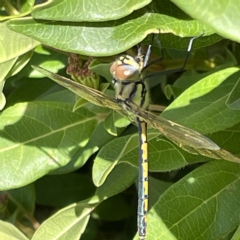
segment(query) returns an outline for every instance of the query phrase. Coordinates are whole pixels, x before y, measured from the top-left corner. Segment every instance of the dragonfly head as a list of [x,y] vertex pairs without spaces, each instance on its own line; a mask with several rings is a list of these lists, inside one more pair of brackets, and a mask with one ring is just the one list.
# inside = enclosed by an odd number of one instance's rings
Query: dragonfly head
[[141,71],[143,67],[143,56],[132,57],[128,55],[118,57],[115,62],[111,65],[110,72],[113,75],[114,79],[122,81],[139,81],[140,75],[141,75]]

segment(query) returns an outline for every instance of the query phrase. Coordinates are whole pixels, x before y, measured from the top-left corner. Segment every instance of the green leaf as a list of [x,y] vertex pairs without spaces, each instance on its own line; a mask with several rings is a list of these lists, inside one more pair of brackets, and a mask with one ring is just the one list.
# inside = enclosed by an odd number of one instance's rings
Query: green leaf
[[[118,164],[121,162],[130,163],[128,162],[134,161],[136,167],[137,166],[138,152],[138,136],[136,135],[131,135],[133,136],[128,136],[117,138],[110,142],[101,149],[96,158],[94,162],[93,169],[93,180],[95,185],[97,186],[101,186],[108,176],[116,166]],[[155,135],[151,136],[152,135],[148,136],[148,140],[155,136],[156,138],[156,132]],[[131,152],[135,149],[134,153]]]
[[6,103],[6,99],[3,93],[2,92],[4,85],[5,82],[1,81],[3,82],[0,82],[0,109],[1,111],[4,107]]
[[236,156],[240,156],[240,151],[239,147],[238,140],[240,136],[240,122],[232,127],[215,133],[211,134],[211,139],[213,139],[213,141],[218,141],[222,148],[226,149]]
[[[30,62],[16,75],[10,80],[12,80],[14,85],[18,84],[22,84],[24,81],[28,84],[30,84],[29,78],[33,79],[34,78],[43,78],[43,75],[33,69],[32,69],[31,65],[34,64],[39,65],[45,68],[46,67],[47,68],[51,67],[52,72],[57,72],[63,69],[67,63],[67,60],[66,55],[52,50],[51,49],[47,49],[42,46],[38,46],[35,50],[33,55]],[[28,53],[31,54],[33,53],[32,51]]]
[[238,9],[240,8],[240,3],[238,0],[218,1],[219,2],[205,0],[200,2],[196,0],[191,1],[190,3],[185,1],[177,0],[173,0],[171,1],[184,11],[190,16],[201,21],[207,25],[212,28],[220,35],[231,40],[239,42],[240,38],[239,28],[240,22],[239,13]]
[[33,54],[33,51],[30,51],[18,57],[16,62],[14,66],[11,70],[8,75],[8,77],[16,75],[17,73],[21,71],[30,60]]
[[[152,5],[134,12],[130,15],[119,20],[99,23],[70,23],[38,21],[31,18],[28,18],[12,20],[8,23],[8,27],[13,30],[33,38],[48,46],[53,47],[62,51],[72,52],[90,56],[108,56],[122,52],[141,42],[149,33],[159,33],[159,28],[161,33],[172,33],[178,36],[187,37],[200,35],[204,31],[206,36],[214,34],[213,30],[199,21],[193,20],[186,20],[178,19],[174,17],[161,14],[161,6],[155,3]],[[208,37],[209,41],[198,41],[198,47],[203,46],[207,43],[210,44],[219,40],[219,39]],[[182,44],[179,37],[174,47],[181,48]],[[168,40],[173,46],[173,41],[171,41],[172,35],[168,35]],[[187,44],[184,44],[185,49]],[[53,36],[58,36],[57,38]]]
[[236,231],[232,237],[231,240],[236,240],[240,239],[240,227],[238,227]]
[[15,32],[11,30],[7,27],[5,21],[4,23],[0,23],[0,40],[1,44],[0,49],[0,63],[5,62],[9,60],[17,57],[31,50],[36,47],[39,43],[31,38]]
[[31,59],[33,52],[31,51],[28,52],[22,55],[17,58],[14,58],[5,62],[0,63],[0,70],[2,74],[1,73],[0,82],[0,110],[2,110],[6,103],[6,100],[4,95],[2,92],[6,79],[17,74],[29,61]]
[[94,184],[101,187],[98,187],[95,194],[97,194],[92,198],[91,202],[94,203],[99,202],[105,199],[115,195],[132,185],[137,176],[137,168],[125,163],[121,163],[123,164],[118,164],[109,174],[106,179],[106,180],[103,185],[101,181],[102,179],[102,172],[95,167],[94,166],[93,172],[94,176],[93,177]]
[[105,78],[111,83],[113,78],[112,75],[109,70],[111,66],[112,62],[111,64],[107,63],[109,64],[99,62],[98,60],[94,59],[89,66],[89,69],[102,76]]
[[108,133],[114,136],[117,136],[118,134],[116,126],[114,124],[114,119],[115,121],[114,117],[115,115],[113,111],[111,114],[107,116],[107,117],[104,121],[104,126]]
[[[70,172],[81,167],[88,161],[91,156],[95,153],[103,146],[114,138],[115,137],[111,135],[105,130],[103,121],[102,123],[101,121],[94,129],[90,138],[86,145],[85,144],[84,148],[80,148],[73,156],[68,164],[60,168],[54,170],[53,172],[54,174],[65,173]],[[101,138],[98,137],[101,136]]]
[[130,120],[124,117],[120,114],[116,112],[113,112],[114,116],[114,125],[118,128],[123,128],[127,127],[130,123]]
[[[76,0],[64,1],[60,2],[55,0],[55,1],[48,2],[37,6],[32,12],[32,16],[37,19],[42,19],[59,21],[82,22],[96,22],[114,20],[122,18],[128,15],[134,11],[145,6],[151,2],[151,0],[138,1],[136,0],[127,1],[122,0],[111,3],[107,0],[102,0],[100,4],[94,0],[80,0],[82,1]],[[114,9],[112,5],[112,4],[114,4]]]
[[235,84],[239,77],[239,68],[232,67],[219,71],[208,76],[199,81],[193,85],[185,91],[171,104],[167,107],[161,115],[166,118],[202,132],[205,133],[210,133],[225,129],[231,127],[240,121],[240,111],[234,111],[228,108],[225,103],[227,99]]
[[[232,232],[239,224],[239,214],[240,210],[239,205],[239,174],[240,168],[239,164],[229,163],[225,161],[214,161],[203,165],[192,172],[166,190],[148,214],[148,228],[147,239],[183,239],[187,240],[198,239],[222,239],[228,234]],[[226,225],[226,219],[228,219],[227,223]],[[133,239],[139,239],[137,237]]]
[[[20,102],[28,102],[33,101],[41,97],[41,99],[46,91],[50,91],[54,89],[57,91],[60,88],[55,87],[54,88],[55,84],[45,78],[46,79],[33,79],[30,81],[25,81],[27,82],[21,81],[22,82],[15,81],[11,84],[15,84],[16,88],[7,99],[8,101],[6,107],[8,107]],[[8,83],[8,82],[9,81],[5,82]]]
[[79,240],[81,235],[84,231],[89,220],[90,214],[94,206],[86,204],[74,204],[62,209],[49,218],[43,223],[41,225],[37,230],[31,240],[43,240],[41,239],[56,240],[54,239],[63,240],[69,239],[74,240]]
[[15,58],[13,59],[12,59],[3,63],[0,63],[0,70],[1,74],[0,79],[0,109],[1,111],[4,107],[6,103],[6,100],[4,95],[2,91],[3,91],[4,86],[6,78],[9,73],[16,62],[18,60]]
[[75,112],[72,112],[73,104],[59,102],[35,101],[33,102],[16,104],[3,112],[0,119],[0,161],[2,166],[0,169],[0,174],[2,178],[0,185],[1,190],[19,187],[32,182],[51,171],[59,168],[67,164],[71,159],[80,149],[85,147],[94,129],[97,122],[96,116],[91,112],[84,108],[82,108]]
[[226,101],[226,105],[231,109],[236,110],[240,110],[240,97],[239,99],[240,93],[240,77],[236,82],[234,87],[233,88]]
[[0,220],[0,238],[5,240],[28,240],[28,238],[19,230],[13,225],[7,222]]

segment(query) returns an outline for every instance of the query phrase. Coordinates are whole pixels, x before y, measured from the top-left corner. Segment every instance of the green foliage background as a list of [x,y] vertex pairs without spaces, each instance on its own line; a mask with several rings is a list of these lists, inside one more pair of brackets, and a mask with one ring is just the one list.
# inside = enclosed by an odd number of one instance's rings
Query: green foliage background
[[[161,116],[196,130],[206,135],[229,153],[228,157],[205,157],[200,153],[185,150],[166,139],[157,130],[149,129],[150,171],[150,210],[148,214],[147,240],[158,239],[180,239],[184,240],[201,239],[239,239],[239,222],[240,210],[239,206],[240,182],[239,148],[240,136],[239,65],[240,19],[239,12],[240,4],[239,0],[213,1],[190,1],[170,0],[138,1],[80,0],[59,1],[55,0],[34,6],[34,1],[5,1],[0,2],[0,106],[1,110],[0,125],[0,239],[133,239],[137,239],[136,217],[137,199],[136,183],[138,172],[138,136],[135,128],[112,111],[83,102],[71,92],[61,87],[31,68],[31,65],[37,65],[65,76],[68,53],[78,53],[85,59],[90,56],[97,57],[89,68],[100,75],[103,81],[110,81],[109,67],[116,54],[126,52],[134,55],[134,46],[142,42],[146,46],[150,41],[151,33],[158,33],[165,55],[164,60],[149,70],[161,71],[180,67],[183,61],[190,37],[199,35],[204,32],[204,36],[196,40],[184,73],[161,77],[150,80],[152,101],[167,106]],[[153,57],[158,56],[157,46],[153,46]],[[113,95],[111,86],[105,93]]]

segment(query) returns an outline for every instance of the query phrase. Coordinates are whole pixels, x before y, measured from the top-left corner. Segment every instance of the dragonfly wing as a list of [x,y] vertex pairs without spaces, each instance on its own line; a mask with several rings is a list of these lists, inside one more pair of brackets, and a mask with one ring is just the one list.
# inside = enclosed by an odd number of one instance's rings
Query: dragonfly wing
[[121,112],[122,108],[120,104],[113,98],[111,98],[107,96],[101,92],[97,90],[78,83],[71,80],[67,78],[51,72],[38,66],[32,66],[34,69],[40,72],[44,75],[48,77],[62,86],[68,89],[73,92],[77,95],[96,105],[112,109]]
[[132,119],[133,115],[137,115],[145,121],[149,125],[159,131],[168,138],[181,146],[188,146],[199,149],[220,150],[219,146],[209,139],[196,131],[192,130],[188,128],[163,118],[157,116],[151,113],[140,108],[133,104],[128,104],[132,106],[130,107],[124,108],[122,104],[120,104],[114,99],[107,96],[101,92],[95,89],[90,88],[84,85],[80,84],[62,76],[53,73],[49,71],[38,66],[33,66],[33,68],[40,72],[44,75],[78,95],[94,104],[112,109],[118,112],[127,117]]
[[136,106],[132,106],[132,110],[140,117],[149,125],[154,128],[158,130],[164,135],[171,140],[181,146],[189,146],[195,148],[200,149],[219,150],[221,148],[219,146],[208,138],[196,131],[171,121],[155,115],[149,112],[142,109],[138,109]]

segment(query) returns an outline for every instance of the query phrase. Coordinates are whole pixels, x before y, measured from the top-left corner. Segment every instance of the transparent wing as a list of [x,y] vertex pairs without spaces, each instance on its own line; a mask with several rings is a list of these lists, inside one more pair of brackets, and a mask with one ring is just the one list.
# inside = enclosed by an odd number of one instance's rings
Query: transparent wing
[[69,79],[53,73],[47,70],[37,66],[32,67],[44,75],[78,95],[94,104],[112,109],[119,112],[125,116],[129,117],[129,111],[135,115],[137,115],[142,119],[149,125],[159,131],[168,138],[181,146],[187,146],[199,149],[220,150],[219,146],[209,139],[196,131],[195,131],[183,126],[155,115],[149,112],[139,108],[135,105],[132,105],[130,109],[126,110],[114,99],[107,96],[101,92],[97,90],[88,87],[73,81]]
[[32,66],[33,68],[41,73],[59,84],[64,87],[75,93],[77,95],[96,105],[112,109],[117,111],[121,111],[122,107],[118,104],[116,100],[107,96],[101,92],[97,90],[78,83],[71,80],[67,78],[51,72],[38,66]]
[[131,106],[132,111],[135,112],[140,117],[150,126],[158,130],[159,131],[168,138],[181,146],[189,146],[195,148],[200,148],[212,150],[219,150],[220,148],[219,146],[208,138],[196,131],[171,121],[155,115],[149,112],[142,109],[139,110],[137,106]]

